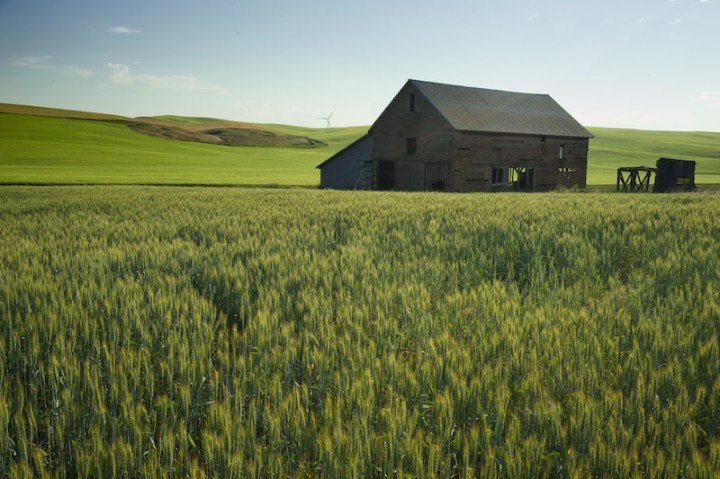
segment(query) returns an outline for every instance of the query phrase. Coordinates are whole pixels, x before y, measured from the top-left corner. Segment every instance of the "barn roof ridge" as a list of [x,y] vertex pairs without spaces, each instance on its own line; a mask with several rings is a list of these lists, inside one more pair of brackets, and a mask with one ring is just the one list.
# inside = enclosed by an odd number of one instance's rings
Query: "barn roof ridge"
[[462,89],[477,90],[492,92],[507,93],[512,94],[523,95],[546,96],[550,96],[549,94],[541,93],[518,92],[516,91],[492,88],[477,87],[464,85],[459,85],[440,82],[422,80],[414,79],[409,79],[408,81],[417,85],[434,85],[440,87],[446,87]]

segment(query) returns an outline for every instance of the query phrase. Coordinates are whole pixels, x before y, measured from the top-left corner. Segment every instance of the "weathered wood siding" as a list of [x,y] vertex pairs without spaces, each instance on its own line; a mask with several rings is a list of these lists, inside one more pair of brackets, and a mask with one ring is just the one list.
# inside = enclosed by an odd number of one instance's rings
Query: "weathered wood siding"
[[534,168],[534,191],[551,191],[559,186],[584,188],[586,183],[588,140],[580,138],[566,138],[469,132],[456,132],[453,162],[453,191],[492,191],[492,170],[497,167],[514,168]]
[[[423,190],[432,189],[430,185],[444,183],[448,190],[451,181],[449,165],[452,159],[454,131],[448,122],[427,100],[423,95],[408,84],[398,94],[374,124],[372,130],[374,138],[373,151],[374,162],[391,161],[395,163],[394,190]],[[417,138],[414,152],[408,152],[408,142],[409,138]],[[449,166],[442,168],[438,168],[436,163],[442,163]],[[413,111],[411,111],[411,95],[414,95]]]

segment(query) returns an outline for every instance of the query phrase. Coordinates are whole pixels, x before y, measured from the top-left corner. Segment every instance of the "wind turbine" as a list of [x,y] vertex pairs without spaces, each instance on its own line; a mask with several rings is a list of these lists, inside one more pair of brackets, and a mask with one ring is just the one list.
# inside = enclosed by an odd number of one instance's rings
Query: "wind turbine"
[[331,126],[331,124],[330,119],[331,119],[333,115],[335,110],[333,110],[330,115],[329,115],[326,117],[320,117],[318,118],[326,121],[326,128],[330,128]]

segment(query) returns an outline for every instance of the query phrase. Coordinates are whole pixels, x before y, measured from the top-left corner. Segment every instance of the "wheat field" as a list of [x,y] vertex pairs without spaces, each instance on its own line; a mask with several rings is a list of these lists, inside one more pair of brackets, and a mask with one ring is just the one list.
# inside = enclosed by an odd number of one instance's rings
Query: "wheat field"
[[217,188],[122,187],[1,187],[0,204],[0,476],[7,477],[593,477],[717,477],[720,468],[720,195],[536,194],[480,194],[468,195]]

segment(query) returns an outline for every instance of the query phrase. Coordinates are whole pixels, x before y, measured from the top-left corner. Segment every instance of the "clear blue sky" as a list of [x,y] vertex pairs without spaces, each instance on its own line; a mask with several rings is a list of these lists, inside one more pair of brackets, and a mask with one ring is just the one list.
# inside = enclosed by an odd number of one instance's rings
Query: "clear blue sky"
[[0,102],[75,109],[134,116],[169,114],[324,127],[322,118],[334,110],[333,126],[370,125],[408,78],[478,87],[550,94],[584,125],[651,129],[720,131],[720,0],[432,0],[371,0],[347,2],[342,0],[241,0],[0,0]]

